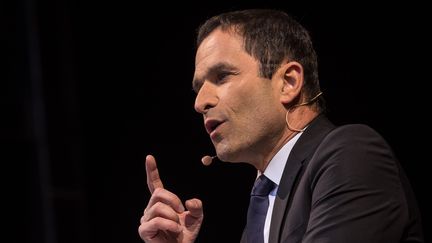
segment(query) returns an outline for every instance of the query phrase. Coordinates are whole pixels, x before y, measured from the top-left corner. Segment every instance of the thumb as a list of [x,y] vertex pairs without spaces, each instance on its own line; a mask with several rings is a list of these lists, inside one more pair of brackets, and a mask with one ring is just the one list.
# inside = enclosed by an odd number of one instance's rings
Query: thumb
[[194,199],[187,200],[185,203],[185,205],[191,216],[195,217],[196,218],[202,218],[203,216],[203,208],[202,201],[198,199],[194,198]]

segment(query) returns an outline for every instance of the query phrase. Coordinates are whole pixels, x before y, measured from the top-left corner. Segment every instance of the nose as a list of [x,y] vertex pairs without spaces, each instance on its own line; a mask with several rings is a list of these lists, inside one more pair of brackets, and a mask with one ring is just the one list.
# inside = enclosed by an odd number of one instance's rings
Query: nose
[[198,92],[195,101],[195,103],[194,107],[197,112],[203,114],[207,114],[208,110],[216,106],[219,100],[216,91],[216,85],[212,83],[205,81],[204,83]]

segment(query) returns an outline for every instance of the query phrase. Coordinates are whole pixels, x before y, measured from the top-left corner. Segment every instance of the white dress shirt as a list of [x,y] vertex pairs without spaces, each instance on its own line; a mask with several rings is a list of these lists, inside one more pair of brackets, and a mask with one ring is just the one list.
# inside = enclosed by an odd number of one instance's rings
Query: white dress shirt
[[270,224],[273,210],[274,202],[278,188],[283,172],[286,163],[289,155],[294,145],[302,134],[302,132],[300,132],[287,142],[275,155],[271,160],[269,164],[264,172],[264,175],[276,184],[276,187],[270,192],[269,197],[269,205],[266,217],[264,228],[264,243],[268,243],[269,238]]

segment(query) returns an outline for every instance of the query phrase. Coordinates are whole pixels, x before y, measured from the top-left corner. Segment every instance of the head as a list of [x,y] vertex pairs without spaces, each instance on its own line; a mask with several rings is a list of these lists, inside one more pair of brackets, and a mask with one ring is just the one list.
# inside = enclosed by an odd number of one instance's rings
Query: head
[[[193,86],[197,93],[195,109],[204,116],[206,128],[210,135],[219,157],[226,161],[241,162],[255,160],[265,160],[279,144],[283,144],[290,135],[286,128],[285,115],[289,109],[299,103],[307,101],[320,92],[318,79],[317,58],[309,34],[299,23],[285,13],[273,10],[247,10],[226,13],[210,18],[198,30],[196,59]],[[320,98],[315,102],[307,107],[319,113],[323,108],[323,100]]]

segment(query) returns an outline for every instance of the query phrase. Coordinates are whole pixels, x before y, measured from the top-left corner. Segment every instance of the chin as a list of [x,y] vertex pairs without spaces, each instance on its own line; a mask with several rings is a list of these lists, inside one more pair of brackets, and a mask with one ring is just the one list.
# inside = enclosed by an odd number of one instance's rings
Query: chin
[[231,151],[229,146],[225,144],[219,144],[215,146],[217,157],[221,160],[227,162],[233,162],[235,157],[233,151]]
[[221,160],[226,162],[230,162],[234,163],[243,162],[245,161],[245,153],[244,155],[245,150],[242,149],[242,146],[237,146],[240,144],[236,143],[229,143],[227,138],[226,140],[226,138],[216,143],[214,143],[214,145],[216,152],[217,157]]
[[242,158],[241,157],[238,151],[227,149],[229,150],[223,149],[216,149],[216,152],[217,156],[221,161],[234,163],[243,162],[245,161],[240,159]]

